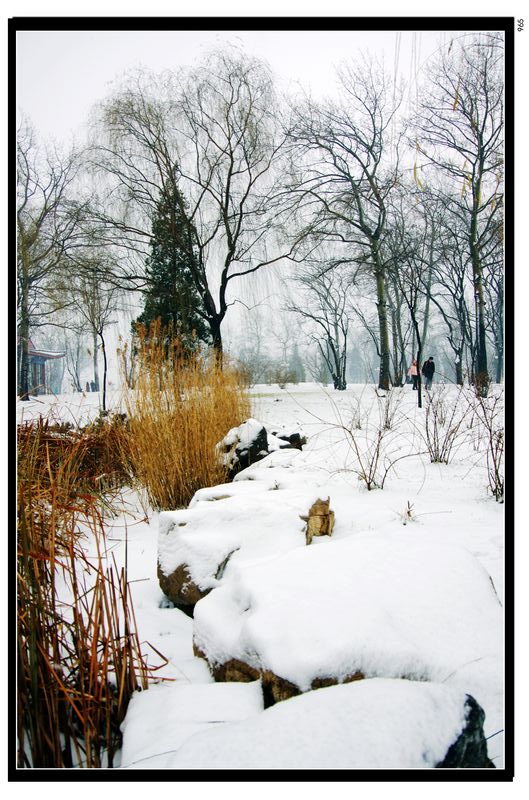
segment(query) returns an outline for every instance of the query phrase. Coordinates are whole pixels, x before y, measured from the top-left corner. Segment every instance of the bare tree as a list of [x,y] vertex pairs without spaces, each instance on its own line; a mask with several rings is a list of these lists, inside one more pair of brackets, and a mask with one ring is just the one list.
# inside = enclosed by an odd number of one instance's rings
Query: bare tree
[[25,121],[18,130],[17,143],[17,297],[19,352],[18,375],[18,391],[21,399],[29,400],[29,365],[28,350],[31,329],[46,322],[55,309],[46,302],[46,288],[56,277],[64,260],[65,252],[76,243],[78,210],[72,205],[70,195],[80,166],[73,152],[63,157],[53,150],[43,154],[37,145],[34,133],[29,124]]
[[[444,206],[432,191],[425,191],[412,184],[401,182],[398,191],[394,195],[388,211],[388,234],[384,244],[388,265],[388,281],[394,295],[399,303],[400,315],[409,321],[409,326],[402,331],[402,321],[397,331],[404,366],[409,363],[405,353],[409,346],[418,366],[418,406],[422,407],[421,367],[429,326],[432,303],[444,310],[434,294],[436,268],[440,262],[442,242],[446,235],[446,230],[443,226]],[[399,355],[396,351],[395,361]]]
[[65,355],[65,367],[71,379],[74,391],[83,392],[83,387],[81,383],[81,371],[86,353],[86,347],[84,339],[84,335],[86,331],[86,323],[84,320],[76,321],[69,320],[68,326],[63,335],[62,344]]
[[490,33],[477,36],[471,40],[465,39],[451,42],[448,48],[442,50],[428,70],[428,82],[421,96],[420,110],[416,120],[416,146],[431,165],[451,179],[450,196],[465,227],[467,246],[471,269],[476,315],[476,355],[474,379],[478,391],[486,396],[489,382],[486,342],[486,299],[484,291],[484,257],[492,231],[501,215],[502,201],[503,125],[503,46],[501,35]]
[[214,347],[222,353],[221,326],[230,304],[233,284],[239,279],[245,280],[258,270],[293,254],[294,244],[281,245],[272,231],[272,226],[279,230],[281,223],[278,186],[281,182],[280,158],[286,136],[280,127],[272,77],[263,63],[236,53],[219,52],[211,55],[203,65],[188,74],[166,73],[161,81],[144,75],[138,77],[136,83],[105,103],[102,110],[102,121],[108,135],[106,143],[94,150],[93,162],[108,175],[120,214],[99,213],[98,218],[107,230],[112,229],[124,237],[124,247],[137,252],[144,252],[154,212],[162,197],[180,199],[179,217],[186,220],[185,228],[190,250],[197,254],[191,266],[194,282],[201,299],[200,313],[209,326]]
[[309,339],[316,344],[322,359],[331,374],[335,390],[343,390],[347,389],[346,375],[348,335],[350,312],[348,301],[351,285],[351,276],[342,269],[327,270],[320,265],[316,264],[300,275],[296,275],[295,282],[298,290],[296,302],[290,304],[289,309],[294,312],[306,322],[305,328]]
[[428,312],[424,297],[428,302],[430,298],[430,278],[432,265],[431,252],[432,235],[425,221],[401,193],[398,202],[392,204],[390,233],[386,241],[386,246],[391,256],[390,280],[397,296],[404,305],[412,327],[412,353],[417,365],[417,406],[422,409],[422,393],[421,370],[425,324]]
[[377,349],[380,354],[379,387],[387,390],[390,384],[390,341],[388,321],[387,277],[382,245],[387,227],[387,205],[389,195],[396,183],[398,172],[398,142],[392,142],[392,125],[399,103],[400,92],[394,92],[383,70],[370,63],[361,66],[345,67],[338,73],[342,93],[340,101],[319,106],[309,101],[298,111],[296,124],[292,134],[305,163],[305,172],[299,183],[298,194],[302,197],[306,211],[313,210],[312,235],[343,244],[346,250],[343,260],[358,264],[370,275],[374,284],[378,322],[378,336]]
[[244,314],[241,319],[240,334],[236,342],[235,349],[237,356],[237,362],[247,382],[251,386],[257,383],[264,383],[269,380],[272,369],[272,360],[265,344],[265,331],[266,325],[260,308],[245,308]]
[[[95,391],[102,391],[102,409],[106,412],[106,404],[108,360],[105,335],[107,327],[114,322],[120,296],[120,290],[111,282],[106,282],[99,277],[112,269],[104,255],[91,252],[87,255],[82,253],[76,254],[74,264],[77,275],[72,293],[73,297],[73,303],[80,317],[84,319],[90,332],[92,340],[92,357]],[[100,348],[103,358],[103,377],[102,386],[100,386],[98,353]]]
[[472,291],[469,273],[469,256],[464,235],[458,227],[458,219],[453,217],[445,206],[444,232],[445,240],[440,253],[440,257],[435,266],[434,275],[434,285],[431,297],[445,323],[447,332],[447,341],[452,351],[456,383],[463,386],[465,364],[470,379],[474,380],[476,341],[474,334],[474,315],[472,305]]

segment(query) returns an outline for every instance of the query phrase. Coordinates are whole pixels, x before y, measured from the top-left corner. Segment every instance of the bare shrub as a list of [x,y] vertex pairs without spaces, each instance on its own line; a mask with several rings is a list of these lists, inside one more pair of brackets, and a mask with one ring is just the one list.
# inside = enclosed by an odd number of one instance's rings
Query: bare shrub
[[399,405],[402,399],[402,390],[399,388],[392,388],[381,394],[376,391],[380,424],[384,429],[389,430],[394,426]]
[[503,502],[504,492],[504,476],[503,467],[504,445],[504,422],[503,391],[499,394],[488,394],[485,398],[478,391],[475,396],[473,407],[474,412],[479,420],[487,446],[487,466],[489,489],[497,502]]
[[278,384],[280,389],[284,389],[288,383],[294,384],[298,384],[298,378],[295,370],[280,362],[272,362],[269,371],[270,382]]
[[[371,409],[362,410],[362,397],[356,398],[351,421],[346,424],[338,411],[339,422],[338,426],[345,434],[353,455],[354,463],[350,469],[364,485],[368,491],[378,488],[383,489],[388,475],[395,463],[405,456],[396,454],[400,452],[398,448],[392,451],[389,441],[398,430],[399,422],[398,413],[401,396],[400,391],[393,389],[382,395],[375,390],[378,415],[378,425],[369,425],[369,418]],[[363,424],[365,429],[362,435],[358,432]]]
[[371,436],[366,435],[362,442],[357,434],[353,430],[344,427],[343,429],[346,434],[353,453],[355,458],[355,464],[352,470],[353,472],[369,491],[376,488],[383,488],[385,475],[379,469],[382,457],[382,443],[388,430],[382,427],[378,427]]
[[468,401],[463,387],[459,387],[456,399],[452,401],[448,396],[446,387],[442,385],[426,394],[424,422],[424,428],[419,429],[432,463],[441,463],[448,464],[456,449],[466,440],[468,433],[464,423],[465,415],[468,408]]
[[365,429],[367,426],[369,418],[369,409],[366,409],[363,404],[364,391],[359,396],[355,395],[351,398],[350,423],[351,429],[360,430]]

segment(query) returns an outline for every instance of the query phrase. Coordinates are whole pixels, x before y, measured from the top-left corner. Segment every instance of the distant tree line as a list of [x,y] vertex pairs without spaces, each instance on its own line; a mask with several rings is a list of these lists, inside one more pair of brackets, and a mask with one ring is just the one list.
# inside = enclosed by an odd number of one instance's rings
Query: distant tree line
[[[344,65],[338,70],[339,95],[319,102],[307,97],[279,97],[267,65],[232,48],[210,53],[196,69],[154,75],[143,70],[125,76],[120,88],[93,109],[89,140],[83,148],[66,153],[40,145],[27,119],[19,127],[17,146],[18,393],[23,400],[29,396],[28,351],[30,336],[40,329],[66,353],[66,368],[75,387],[81,389],[80,372],[89,356],[96,388],[106,390],[107,358],[106,332],[131,297],[140,297],[143,309],[133,322],[148,325],[157,318],[173,329],[185,348],[212,347],[221,361],[224,353],[223,326],[229,310],[261,272],[281,274],[289,289],[283,308],[300,323],[272,369],[251,324],[239,355],[253,376],[275,372],[278,383],[294,376],[326,375],[339,391],[347,386],[348,353],[372,350],[378,360],[376,383],[381,390],[403,383],[412,357],[421,362],[435,348],[438,361],[450,368],[449,380],[472,382],[483,396],[491,382],[503,380],[503,42],[500,33],[468,34],[439,49],[424,65],[418,103],[410,114],[403,113],[403,87],[378,64],[368,60]],[[302,363],[299,346],[311,347],[313,365]]]

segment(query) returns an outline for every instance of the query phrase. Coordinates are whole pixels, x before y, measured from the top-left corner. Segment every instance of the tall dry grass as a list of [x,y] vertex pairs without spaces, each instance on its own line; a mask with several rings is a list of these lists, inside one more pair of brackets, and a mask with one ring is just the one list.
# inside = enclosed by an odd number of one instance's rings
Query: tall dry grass
[[[135,689],[146,689],[152,672],[141,650],[127,580],[126,565],[120,569],[106,557],[104,522],[100,514],[100,496],[94,489],[103,464],[92,462],[92,440],[65,430],[53,429],[41,422],[20,427],[18,441],[17,616],[18,622],[17,668],[18,696],[17,704],[18,766],[44,768],[112,766],[121,743],[120,728],[130,698]],[[86,540],[96,544],[96,555],[87,556]]]
[[160,510],[186,506],[197,489],[226,481],[227,469],[217,458],[216,446],[230,428],[236,426],[250,416],[250,402],[240,372],[225,361],[221,366],[212,354],[197,352],[192,354],[183,351],[178,340],[167,336],[156,323],[148,330],[139,329],[132,388],[127,389],[124,400],[127,413],[127,430],[124,442],[124,458],[128,459],[131,471],[140,486],[144,487],[152,507]]

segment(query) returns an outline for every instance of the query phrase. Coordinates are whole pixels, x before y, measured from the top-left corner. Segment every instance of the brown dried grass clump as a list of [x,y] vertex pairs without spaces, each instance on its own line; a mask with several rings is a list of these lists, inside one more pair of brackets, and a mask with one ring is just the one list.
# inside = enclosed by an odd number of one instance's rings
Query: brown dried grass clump
[[[19,431],[18,453],[17,598],[18,641],[17,662],[18,696],[17,708],[18,766],[44,768],[113,766],[114,756],[121,743],[120,727],[132,692],[146,688],[153,669],[148,667],[138,638],[125,567],[118,569],[106,554],[104,523],[100,512],[101,494],[90,489],[92,473],[86,475],[86,442],[64,430],[52,431],[42,422]],[[88,556],[84,549],[86,540],[96,543],[96,555]]]
[[81,493],[101,492],[122,487],[129,478],[126,467],[122,459],[123,450],[122,445],[125,423],[123,415],[105,415],[81,429],[75,428],[69,423],[53,423],[43,418],[18,425],[17,436],[19,467],[19,476],[30,475],[33,482],[38,481],[41,486],[59,488],[63,495],[77,496]]
[[216,446],[230,428],[238,425],[250,415],[250,402],[240,373],[224,359],[222,365],[214,354],[201,352],[190,353],[183,350],[178,339],[169,337],[156,323],[147,331],[143,328],[139,329],[133,382],[125,397],[127,418],[126,454],[133,474],[141,486],[145,487],[150,504],[157,509],[170,509],[187,505],[197,489],[225,482],[228,469],[219,461]]

